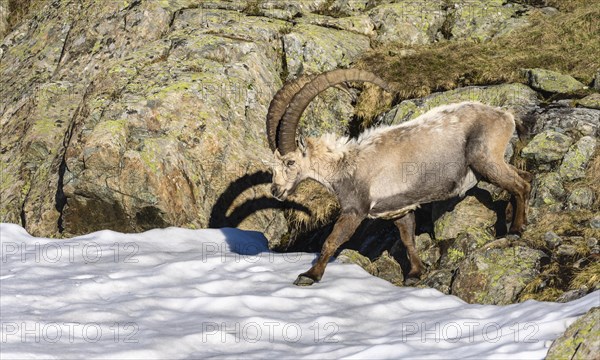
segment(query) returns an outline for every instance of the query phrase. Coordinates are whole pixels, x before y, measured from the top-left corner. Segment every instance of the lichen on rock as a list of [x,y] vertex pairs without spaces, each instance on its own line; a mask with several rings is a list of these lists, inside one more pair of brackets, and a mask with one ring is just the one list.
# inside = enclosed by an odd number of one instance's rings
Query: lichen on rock
[[564,334],[554,341],[550,347],[547,354],[546,359],[550,360],[569,359],[578,360],[591,359],[597,357],[600,350],[600,307],[594,307],[583,316],[570,325]]
[[458,273],[452,285],[452,293],[470,303],[491,304],[505,305],[515,302],[525,286],[539,274],[541,262],[546,256],[542,251],[536,250],[521,246],[515,246],[502,249],[482,249],[473,253],[469,258],[465,259],[459,267]]

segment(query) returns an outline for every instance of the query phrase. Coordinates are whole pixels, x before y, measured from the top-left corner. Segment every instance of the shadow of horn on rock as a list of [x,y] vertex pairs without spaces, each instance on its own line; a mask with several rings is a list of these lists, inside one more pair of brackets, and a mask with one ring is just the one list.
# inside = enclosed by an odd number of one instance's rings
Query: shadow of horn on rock
[[272,176],[269,172],[263,171],[247,174],[230,183],[223,193],[220,195],[212,209],[209,224],[209,228],[237,227],[248,217],[257,212],[262,210],[273,209],[292,209],[305,212],[310,215],[310,210],[306,207],[300,204],[290,201],[281,202],[269,196],[263,196],[247,200],[231,209],[233,205],[241,194],[250,189],[256,186],[270,183]]

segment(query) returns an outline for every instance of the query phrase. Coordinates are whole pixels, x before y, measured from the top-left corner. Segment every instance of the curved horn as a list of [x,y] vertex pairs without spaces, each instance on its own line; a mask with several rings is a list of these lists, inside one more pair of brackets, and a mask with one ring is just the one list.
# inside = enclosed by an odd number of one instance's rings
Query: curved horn
[[392,92],[391,88],[388,83],[371,72],[355,69],[338,69],[321,74],[315,78],[294,95],[289,104],[281,120],[281,124],[278,131],[278,148],[282,155],[296,150],[296,145],[295,139],[298,123],[303,112],[311,101],[320,93],[330,87],[340,83],[350,81],[371,82],[381,87],[387,91]]
[[268,143],[273,153],[277,148],[277,133],[281,118],[294,95],[298,92],[316,76],[303,75],[293,80],[288,82],[276,93],[271,102],[268,111],[266,121]]

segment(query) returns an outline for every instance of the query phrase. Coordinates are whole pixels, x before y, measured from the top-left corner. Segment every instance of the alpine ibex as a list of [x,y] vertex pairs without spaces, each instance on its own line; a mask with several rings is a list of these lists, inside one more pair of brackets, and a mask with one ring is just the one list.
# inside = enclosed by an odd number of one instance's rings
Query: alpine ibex
[[413,211],[421,204],[462,196],[482,178],[508,191],[516,200],[516,207],[509,232],[519,234],[526,224],[526,211],[530,190],[530,175],[505,162],[504,152],[515,129],[515,122],[512,114],[474,101],[437,107],[413,120],[394,126],[384,126],[366,131],[355,139],[327,134],[317,138],[310,137],[296,142],[296,131],[301,115],[312,99],[327,88],[347,81],[370,82],[390,91],[388,84],[370,72],[353,69],[338,69],[313,77],[303,76],[284,85],[273,98],[267,116],[267,130],[268,142],[275,156],[271,191],[274,197],[282,201],[293,192],[301,181],[311,177],[337,196],[341,209],[341,214],[324,244],[319,259],[311,269],[299,275],[294,285],[310,285],[322,278],[326,265],[339,246],[348,241],[364,218],[381,218],[393,220],[400,231],[401,239],[407,250],[411,266],[408,278],[419,278],[424,267],[415,248],[415,217]]

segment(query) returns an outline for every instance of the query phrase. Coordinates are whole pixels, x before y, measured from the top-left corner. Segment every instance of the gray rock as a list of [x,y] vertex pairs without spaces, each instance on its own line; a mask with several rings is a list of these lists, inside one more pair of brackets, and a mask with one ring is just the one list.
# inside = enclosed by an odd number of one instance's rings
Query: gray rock
[[561,165],[559,169],[559,175],[566,180],[570,181],[582,178],[585,176],[585,171],[589,162],[593,155],[597,145],[597,140],[591,136],[584,136],[575,143],[569,150],[564,157]]
[[571,76],[543,69],[526,69],[525,72],[529,85],[535,89],[555,93],[563,93],[568,94],[585,88],[585,85],[581,83],[572,77]]
[[374,276],[377,276],[392,283],[393,284],[401,286],[404,279],[401,267],[397,261],[385,250],[375,261],[371,262],[367,257],[355,250],[345,249],[340,252],[337,259],[344,263],[352,263],[358,265]]
[[590,209],[594,202],[594,193],[592,189],[588,187],[576,187],[571,193],[568,198],[568,204],[569,208],[574,209]]
[[376,40],[381,43],[398,42],[405,44],[425,44],[434,41],[436,34],[444,22],[445,14],[442,10],[442,1],[438,0],[424,2],[405,2],[381,5],[373,9],[368,13],[374,24],[377,31]]
[[600,69],[598,72],[597,70],[593,83],[593,88],[596,90],[600,90]]
[[441,267],[445,268],[454,269],[469,255],[486,244],[494,240],[494,238],[489,229],[486,229],[474,227],[468,227],[461,232],[447,250],[443,257],[441,259]]
[[538,94],[526,85],[518,84],[506,84],[490,86],[470,86],[439,93],[435,93],[420,99],[408,100],[403,101],[387,112],[382,117],[382,122],[386,124],[398,124],[415,118],[433,108],[442,105],[466,101],[476,101],[493,106],[509,108],[514,112],[518,114],[524,114],[539,103]]
[[362,54],[366,51],[370,49],[370,42],[368,37],[354,33],[307,24],[299,24],[293,28],[291,32],[283,36],[283,40],[288,71],[290,79],[304,73],[311,74],[342,67],[347,67]]
[[[288,228],[281,212],[271,209],[227,218],[237,208],[263,201],[269,196],[268,187],[261,183],[268,174],[254,178],[245,174],[261,174],[266,168],[262,161],[271,157],[264,140],[264,119],[271,97],[281,85],[281,32],[288,25],[278,20],[249,17],[235,11],[212,9],[187,9],[180,12],[183,2],[144,2],[126,9],[87,1],[75,3],[67,2],[44,6],[36,17],[26,21],[27,36],[10,35],[12,44],[4,55],[0,91],[3,116],[2,161],[11,176],[4,178],[0,187],[1,221],[20,222],[22,209],[29,233],[44,236],[58,236],[59,223],[67,236],[103,229],[131,232],[170,225],[187,227],[230,226],[263,231],[275,243]],[[68,15],[81,13],[81,5],[95,9],[77,21],[70,20]],[[224,27],[217,19],[228,23]]]
[[422,286],[438,289],[437,290],[445,294],[450,294],[451,290],[451,285],[453,276],[453,272],[449,270],[438,270],[427,274],[427,276],[422,282]]
[[523,6],[512,4],[504,5],[504,1],[498,0],[485,1],[483,0],[477,0],[466,2],[455,2],[449,10],[450,16],[454,19],[451,31],[451,35],[453,39],[465,39],[483,42],[491,39],[492,37],[505,34],[524,25],[516,15],[517,11],[522,10]]
[[555,161],[562,159],[565,154],[568,150],[573,141],[571,137],[555,131],[549,130],[536,135],[527,145],[526,147],[522,149],[521,154],[525,158],[544,163]]
[[367,272],[372,273],[373,271],[373,267],[371,261],[367,257],[362,255],[358,251],[349,249],[343,249],[337,257],[337,260],[343,263],[350,263],[355,264],[361,267],[367,271]]
[[550,347],[545,359],[552,360],[566,359],[581,360],[596,359],[600,350],[600,307],[594,307],[568,327],[565,333],[554,341]]
[[535,177],[532,185],[532,198],[531,205],[535,207],[550,205],[553,206],[560,206],[566,195],[566,191],[563,185],[563,181],[559,174],[555,172],[550,172],[538,175]]
[[9,29],[8,18],[10,14],[9,11],[9,5],[8,1],[4,0],[0,1],[0,39],[4,38],[4,36],[8,33]]
[[536,134],[547,130],[551,130],[559,132],[565,132],[569,134],[574,138],[579,138],[583,136],[599,137],[600,133],[600,110],[584,108],[561,107],[544,109],[540,108],[533,108],[532,115],[534,119],[534,125],[531,130],[531,134]]
[[591,237],[593,238],[589,238],[586,243],[589,249],[591,254],[596,254],[600,253],[600,243],[598,240],[598,239]]
[[553,232],[549,231],[544,234],[544,240],[548,248],[553,249],[560,245],[562,242],[562,238]]
[[452,294],[470,303],[491,304],[496,304],[500,305],[513,303],[527,284],[539,275],[541,259],[547,256],[541,251],[520,246],[500,249],[480,249],[469,256],[461,263],[452,285]]
[[387,251],[384,251],[380,257],[379,257],[373,262],[374,270],[372,274],[390,282],[395,285],[402,286],[403,284],[404,278],[401,266]]
[[558,247],[556,254],[560,256],[567,257],[572,257],[576,255],[577,254],[577,250],[576,246],[568,244],[563,244]]
[[581,106],[594,109],[599,109],[600,111],[600,94],[596,93],[589,95],[581,99],[576,102],[578,106]]
[[590,227],[592,227],[594,229],[600,229],[600,215],[596,215],[598,216],[594,216],[591,220],[590,218]]
[[440,248],[436,245],[434,241],[428,233],[424,233],[417,236],[415,240],[417,251],[421,259],[426,266],[432,266],[436,264],[439,260],[441,256]]
[[492,229],[496,221],[496,213],[489,209],[473,196],[467,196],[454,207],[451,211],[447,211],[446,206],[449,204],[445,202],[434,204],[434,214],[443,213],[436,219],[434,225],[435,238],[437,241],[456,238],[461,233],[470,228],[487,230]]
[[362,14],[346,17],[338,18],[329,16],[313,14],[308,14],[296,20],[300,23],[306,23],[324,27],[333,28],[368,36],[373,36],[376,34],[375,30],[375,26],[369,16]]
[[588,293],[588,289],[587,288],[583,288],[581,289],[571,290],[564,293],[557,298],[556,302],[563,303],[569,302],[580,298],[584,296]]
[[321,8],[321,12],[324,12],[341,16],[348,17],[352,15],[357,13],[364,12],[367,8],[369,0],[334,0],[326,3]]

